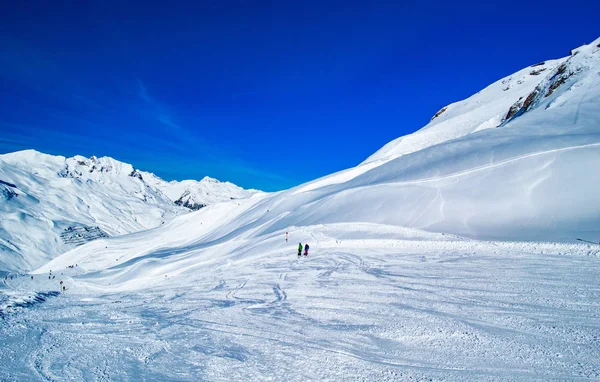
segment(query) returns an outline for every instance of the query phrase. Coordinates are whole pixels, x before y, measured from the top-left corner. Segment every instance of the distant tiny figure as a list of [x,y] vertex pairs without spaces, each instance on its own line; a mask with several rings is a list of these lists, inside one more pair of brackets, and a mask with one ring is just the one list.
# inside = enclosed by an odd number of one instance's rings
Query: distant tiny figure
[[302,253],[303,246],[302,243],[299,243],[298,250],[298,257],[300,257]]
[[286,230],[286,242],[288,242],[288,233]]
[[306,243],[304,247],[304,252],[305,250],[304,255],[305,257],[308,256],[309,245]]
[[33,280],[33,274],[31,277],[31,280]]

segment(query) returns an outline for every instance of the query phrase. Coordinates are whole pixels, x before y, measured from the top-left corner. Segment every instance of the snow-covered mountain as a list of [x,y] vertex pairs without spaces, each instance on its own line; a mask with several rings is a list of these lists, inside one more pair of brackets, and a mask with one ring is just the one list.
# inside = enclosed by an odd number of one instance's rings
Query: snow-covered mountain
[[229,182],[221,182],[216,179],[208,177],[204,177],[201,181],[190,180],[166,182],[152,173],[144,172],[140,172],[144,180],[151,186],[161,191],[171,200],[176,204],[193,210],[197,210],[208,205],[229,200],[247,198],[261,191],[256,190],[247,190],[240,187]]
[[[534,65],[498,81],[464,101],[451,104],[438,113],[427,126],[414,133],[391,142],[358,166],[279,193],[258,195],[229,205],[210,206],[189,217],[181,218],[148,234],[142,233],[134,251],[120,251],[119,256],[133,263],[150,261],[160,252],[161,262],[168,262],[169,270],[178,269],[177,261],[197,258],[214,245],[224,245],[245,240],[255,241],[274,234],[322,224],[358,223],[381,224],[459,235],[477,239],[573,241],[578,237],[598,238],[600,234],[600,184],[596,176],[600,162],[600,38],[591,44],[581,47],[568,57]],[[93,270],[101,270],[111,266],[115,254],[100,256],[104,239],[97,243],[72,251],[48,265],[74,262],[85,263]],[[110,239],[127,247],[134,238]],[[178,254],[178,260],[168,261],[169,253]]]
[[[3,282],[10,302],[0,305],[0,313],[7,317],[0,360],[0,379],[20,380],[34,374],[36,379],[285,380],[574,380],[599,378],[598,305],[600,247],[595,243],[600,236],[600,183],[597,176],[600,163],[600,39],[576,50],[568,57],[529,67],[499,81],[466,100],[446,106],[421,130],[391,142],[358,166],[282,192],[219,203],[173,219],[158,227],[129,235],[99,239],[65,253],[35,271],[35,280],[23,276]],[[1,177],[4,196],[13,200],[21,198],[19,185]],[[311,245],[308,258],[296,258],[298,242]],[[53,291],[66,286],[61,296],[30,293],[31,289]],[[52,278],[59,269],[61,284]],[[575,242],[576,236],[591,242]]]
[[[230,183],[221,183],[215,180],[198,182],[190,181],[168,183],[153,175],[134,169],[132,165],[108,157],[96,158],[51,156],[30,150],[0,155],[0,270],[27,270],[40,265],[58,255],[88,241],[104,237],[122,235],[158,226],[178,215],[184,214],[200,206],[234,198],[244,197],[257,191],[248,192]],[[211,197],[202,199],[197,194],[210,192]]]

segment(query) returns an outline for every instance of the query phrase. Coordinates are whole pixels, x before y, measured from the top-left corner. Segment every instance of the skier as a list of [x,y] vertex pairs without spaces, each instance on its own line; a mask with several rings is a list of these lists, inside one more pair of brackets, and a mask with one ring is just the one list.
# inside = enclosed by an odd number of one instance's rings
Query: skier
[[288,242],[288,233],[286,230],[286,242]]
[[309,245],[306,243],[304,247],[304,252],[305,250],[304,255],[305,257],[308,256]]
[[298,250],[298,257],[300,257],[302,253],[303,246],[302,243],[299,243]]

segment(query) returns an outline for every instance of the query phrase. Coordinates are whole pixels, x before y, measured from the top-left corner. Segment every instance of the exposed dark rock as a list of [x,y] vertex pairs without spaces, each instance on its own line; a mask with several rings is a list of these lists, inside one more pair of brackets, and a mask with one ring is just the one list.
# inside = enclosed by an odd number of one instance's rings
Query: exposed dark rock
[[129,175],[130,177],[134,177],[139,179],[143,181],[143,177],[139,170],[135,169],[133,169],[133,170]]
[[[500,126],[530,110],[543,93],[545,98],[546,97],[550,96],[554,91],[567,81],[575,72],[569,70],[566,62],[557,67],[555,74],[548,80],[548,84],[547,91],[545,90],[546,86],[540,84],[527,96],[522,103],[520,99],[511,106],[507,114],[503,120]],[[546,91],[545,94],[542,92]]]
[[0,184],[2,184],[13,188],[17,188],[18,187],[14,184],[0,180]]
[[193,210],[195,211],[207,206],[206,204],[198,203],[192,203],[188,201],[183,202],[181,198],[176,201],[175,202],[176,205],[188,208],[188,209]]
[[561,76],[557,81],[552,84],[545,96],[546,97],[550,96],[556,89],[564,83],[565,83],[569,76]]
[[430,121],[432,121],[436,118],[440,116],[442,114],[447,110],[448,106],[447,106],[445,107],[444,107],[440,110],[432,117]]
[[539,92],[538,86],[533,92],[529,94],[523,103],[523,110],[524,112],[530,109],[535,99]]
[[522,107],[522,103],[520,100],[511,106],[507,114],[504,119],[504,121],[511,119],[512,117],[516,115],[521,108]]
[[18,194],[12,190],[12,189],[5,186],[1,186],[0,189],[0,195],[2,195],[6,200],[10,200],[14,198],[18,197]]
[[[202,208],[207,206],[206,204],[198,203],[191,202],[188,197],[191,193],[189,191],[185,191],[182,196],[176,201],[174,203],[179,206],[185,207],[191,210],[198,210]],[[183,200],[186,199],[185,201]]]
[[529,66],[533,68],[534,67],[545,65],[545,62],[540,62],[540,63]]
[[75,169],[72,171],[67,167],[66,167],[58,173],[59,176],[65,178],[75,178],[75,179],[79,178],[83,175],[79,170]]
[[72,244],[77,246],[82,245],[88,242],[101,238],[106,238],[110,236],[107,234],[98,227],[78,226],[70,226],[63,231],[60,236],[65,244]]
[[542,68],[540,69],[531,71],[529,74],[532,75],[538,75],[542,72],[546,70],[546,68]]
[[518,101],[513,104],[499,126],[501,126],[512,119],[524,113],[532,107],[533,103],[540,91],[539,86],[534,89],[534,91],[529,94],[523,102],[521,96]]
[[87,163],[83,161],[78,161],[77,163],[82,166],[87,166]]
[[556,74],[551,78],[551,84],[545,96],[546,97],[550,96],[555,90],[567,81],[571,76],[575,73],[571,71],[567,72],[567,67],[566,63],[562,63],[559,67]]

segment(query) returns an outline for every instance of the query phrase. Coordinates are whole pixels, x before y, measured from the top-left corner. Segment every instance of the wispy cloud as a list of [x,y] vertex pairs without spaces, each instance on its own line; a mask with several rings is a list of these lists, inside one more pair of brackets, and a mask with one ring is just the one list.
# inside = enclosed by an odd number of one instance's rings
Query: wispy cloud
[[149,96],[147,89],[143,82],[138,78],[137,80],[138,88],[138,93],[141,99],[148,103],[153,105],[155,103],[153,99]]
[[[111,156],[135,165],[144,164],[146,170],[172,174],[173,179],[198,178],[208,175],[221,179],[256,187],[255,179],[261,179],[263,184],[286,184],[289,179],[246,161],[247,155],[227,146],[227,142],[212,142],[203,135],[204,130],[219,127],[202,125],[202,117],[195,112],[178,109],[161,100],[160,94],[153,92],[152,82],[147,82],[133,73],[134,68],[128,68],[130,81],[123,81],[123,75],[108,79],[105,86],[96,87],[94,68],[89,68],[89,72],[71,72],[67,62],[61,61],[61,57],[45,54],[29,43],[0,37],[3,52],[0,56],[0,79],[8,87],[2,90],[5,95],[11,95],[10,101],[0,105],[0,111],[7,113],[15,106],[28,112],[20,114],[10,114],[11,118],[0,119],[0,153],[32,148],[48,153],[69,156],[77,154],[86,155]],[[241,93],[242,98],[252,93]]]
[[195,141],[195,143],[199,143],[193,131],[185,128],[180,124],[174,121],[176,120],[173,114],[166,105],[160,102],[150,94],[146,85],[141,79],[137,78],[138,94],[139,98],[144,102],[147,108],[147,111],[152,119],[167,128],[166,131],[172,133],[172,137],[180,140],[185,138],[185,142],[191,139]]

